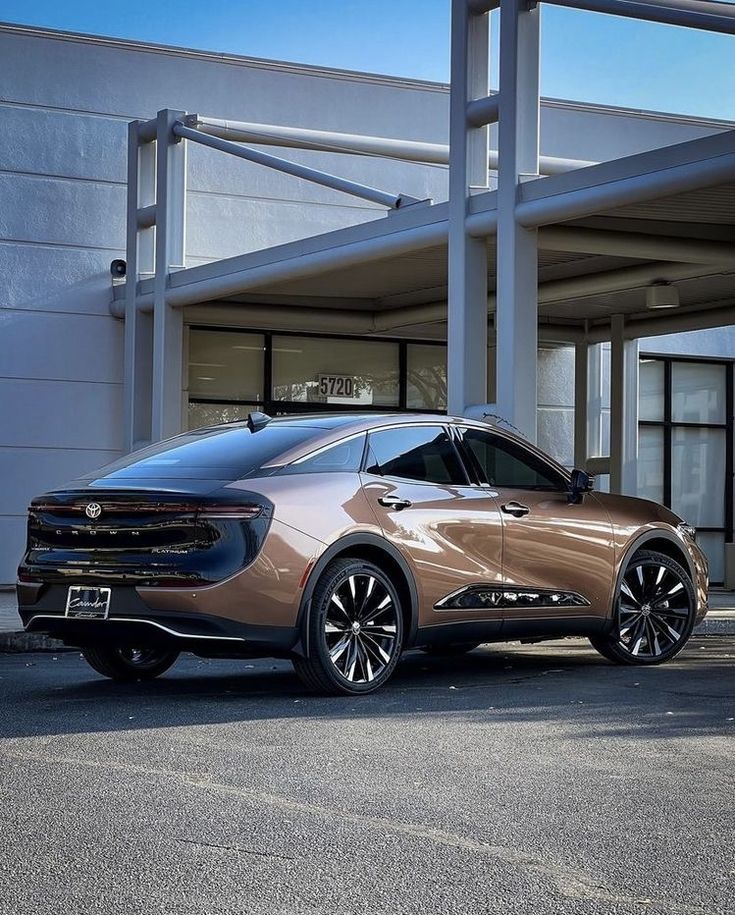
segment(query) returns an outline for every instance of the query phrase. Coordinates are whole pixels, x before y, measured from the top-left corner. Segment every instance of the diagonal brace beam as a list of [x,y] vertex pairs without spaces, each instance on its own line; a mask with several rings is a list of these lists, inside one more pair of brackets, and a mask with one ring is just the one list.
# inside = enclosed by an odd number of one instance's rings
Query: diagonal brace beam
[[392,209],[421,202],[416,198],[403,194],[393,195],[380,190],[345,179],[244,146],[203,133],[177,122],[172,129],[176,136],[291,175]]

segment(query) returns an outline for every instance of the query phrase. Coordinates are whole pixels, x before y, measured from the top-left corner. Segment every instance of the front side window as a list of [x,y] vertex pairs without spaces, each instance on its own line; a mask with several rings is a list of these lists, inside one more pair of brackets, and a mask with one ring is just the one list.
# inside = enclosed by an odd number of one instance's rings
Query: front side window
[[563,477],[541,459],[518,443],[480,430],[466,429],[461,432],[466,450],[476,464],[482,479],[491,485],[504,488],[540,489],[545,490],[562,490],[566,488],[566,483]]
[[466,477],[454,446],[442,427],[417,426],[388,429],[371,433],[369,438],[367,472],[376,475],[425,482],[462,485],[466,483]]

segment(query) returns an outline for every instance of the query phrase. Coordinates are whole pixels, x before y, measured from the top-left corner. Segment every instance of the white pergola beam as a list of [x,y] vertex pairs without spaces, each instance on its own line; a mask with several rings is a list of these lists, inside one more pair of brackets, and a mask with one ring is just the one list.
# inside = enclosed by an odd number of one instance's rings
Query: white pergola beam
[[492,11],[498,8],[500,4],[500,0],[467,0],[467,6],[470,13],[474,15],[481,15]]
[[156,199],[155,272],[153,286],[153,331],[151,436],[154,442],[178,433],[182,426],[182,395],[184,347],[183,316],[180,309],[173,308],[169,299],[169,275],[172,270],[184,269],[185,263],[186,190],[186,144],[178,140],[173,133],[174,125],[184,117],[184,112],[165,109],[159,112],[156,145]]
[[125,452],[133,451],[142,443],[150,441],[151,431],[151,409],[152,317],[139,308],[137,297],[138,276],[141,271],[153,271],[153,232],[150,226],[144,231],[139,216],[143,202],[143,211],[153,210],[155,222],[155,205],[151,203],[155,195],[155,146],[141,141],[141,128],[144,122],[134,121],[128,125],[127,176],[126,266],[128,280],[125,285],[124,315],[125,319],[124,340],[123,437]]
[[539,245],[540,249],[604,256],[724,266],[735,265],[735,245],[725,242],[643,233],[568,226],[546,226],[539,230]]
[[[517,210],[518,222],[529,228],[589,217],[620,208],[735,181],[735,131],[729,131],[702,141],[693,141],[656,152],[656,156],[646,153],[640,156],[640,167],[647,169],[641,173],[631,168],[637,157],[601,164],[573,174],[580,184],[574,188],[571,174],[524,184]],[[686,152],[698,143],[727,151],[694,160],[687,158]]]
[[531,441],[535,441],[537,432],[538,256],[536,231],[521,224],[516,217],[516,202],[523,175],[538,175],[540,102],[539,87],[539,11],[523,0],[500,0],[500,116],[498,128],[499,165],[497,198],[496,361],[496,411],[525,435]]
[[477,127],[481,127],[498,122],[499,112],[499,99],[497,95],[490,95],[481,98],[475,99],[469,102],[467,106],[467,119],[470,126]]
[[611,320],[610,397],[610,491],[616,493],[635,494],[637,489],[637,438],[638,416],[638,340],[628,338],[625,333],[625,320],[623,315],[614,315]]
[[233,142],[209,135],[180,123],[173,125],[173,133],[178,137],[290,175],[358,198],[367,200],[390,209],[396,209],[403,205],[420,202],[417,199],[404,194],[393,194],[308,167],[302,164],[271,155]]
[[575,344],[574,381],[574,463],[577,468],[586,469],[589,450],[589,344],[584,340]]
[[612,15],[713,32],[735,35],[735,10],[727,4],[717,5],[700,0],[689,2],[685,0],[545,0],[556,5],[581,10],[608,14]]
[[487,399],[487,359],[488,337],[487,302],[487,246],[484,239],[470,236],[466,224],[471,188],[488,187],[488,129],[486,125],[473,126],[468,117],[468,103],[488,96],[489,18],[487,14],[471,15],[466,0],[452,0],[451,19],[450,160],[449,165],[448,252],[447,398],[449,413],[463,415],[472,406],[485,403]]
[[[356,155],[374,156],[428,164],[449,165],[449,145],[302,128],[219,119],[189,114],[185,120],[185,126],[195,128],[201,133],[236,142]],[[540,156],[540,174],[552,176],[596,164],[590,161],[550,156]],[[497,150],[489,149],[488,154],[488,169],[497,171],[498,157]],[[468,104],[472,104],[479,99],[471,99]]]

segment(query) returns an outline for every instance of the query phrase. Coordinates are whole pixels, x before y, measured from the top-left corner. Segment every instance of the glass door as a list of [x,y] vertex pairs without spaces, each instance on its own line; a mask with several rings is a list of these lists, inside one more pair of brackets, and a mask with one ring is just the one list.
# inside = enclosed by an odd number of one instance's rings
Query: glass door
[[712,583],[724,582],[724,543],[732,540],[733,464],[733,419],[732,396],[733,372],[731,363],[653,356],[641,358],[640,370],[638,495],[664,503],[697,528],[697,539],[710,560]]

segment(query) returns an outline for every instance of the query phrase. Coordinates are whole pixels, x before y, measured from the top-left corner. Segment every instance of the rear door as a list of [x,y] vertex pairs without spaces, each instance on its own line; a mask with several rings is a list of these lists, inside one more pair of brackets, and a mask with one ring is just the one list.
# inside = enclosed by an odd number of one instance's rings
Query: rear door
[[363,487],[385,536],[398,548],[412,569],[420,596],[420,626],[452,625],[466,622],[487,624],[486,634],[490,635],[500,627],[502,616],[500,609],[491,603],[469,606],[462,599],[463,589],[473,585],[499,585],[502,580],[502,524],[498,502],[491,491],[470,484],[456,446],[443,424],[394,426],[369,433],[366,464],[362,477]]
[[497,495],[503,526],[504,633],[511,634],[516,622],[605,617],[608,613],[615,563],[611,520],[606,511],[591,493],[577,503],[570,503],[565,475],[536,450],[502,434],[469,427],[461,429],[460,434],[467,457],[474,462],[482,480]]

